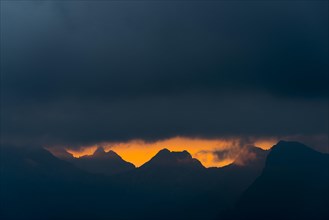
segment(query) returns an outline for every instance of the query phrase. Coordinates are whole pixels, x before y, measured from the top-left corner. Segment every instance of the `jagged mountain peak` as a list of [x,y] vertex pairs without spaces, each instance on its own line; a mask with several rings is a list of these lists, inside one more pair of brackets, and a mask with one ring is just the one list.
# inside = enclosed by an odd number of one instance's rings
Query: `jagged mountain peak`
[[119,160],[122,159],[117,153],[112,150],[111,150],[107,152],[105,151],[103,147],[98,147],[93,154],[94,155],[87,156],[88,158],[99,159],[115,159]]
[[96,157],[101,156],[107,155],[106,154],[106,153],[103,147],[98,147],[94,152],[92,156]]
[[310,169],[318,164],[317,161],[324,156],[323,154],[301,143],[292,141],[279,141],[270,151],[269,155],[267,159],[266,167],[281,166],[286,166],[287,169],[304,167],[308,167]]
[[167,148],[160,150],[153,158],[144,164],[141,168],[154,167],[169,167],[167,168],[174,167],[183,167],[200,168],[204,168],[200,161],[192,157],[190,153],[186,150],[182,151],[169,151]]

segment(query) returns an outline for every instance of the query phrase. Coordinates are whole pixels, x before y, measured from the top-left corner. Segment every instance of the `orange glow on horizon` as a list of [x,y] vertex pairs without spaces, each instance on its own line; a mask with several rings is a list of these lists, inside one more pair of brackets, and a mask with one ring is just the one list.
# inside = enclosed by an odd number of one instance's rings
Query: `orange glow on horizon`
[[[225,139],[205,139],[195,138],[175,137],[169,139],[152,142],[146,142],[142,140],[133,140],[125,142],[111,143],[104,143],[100,145],[90,146],[84,147],[77,151],[70,149],[66,150],[75,157],[80,157],[86,155],[92,155],[98,146],[102,146],[106,151],[112,150],[121,156],[125,160],[132,163],[138,167],[142,165],[154,156],[162,149],[166,148],[171,151],[181,151],[186,150],[195,158],[199,160],[206,167],[221,167],[229,164],[233,162],[234,158],[225,158],[220,160],[212,153],[217,150],[225,150],[236,147],[236,144],[240,139],[233,139],[229,140]],[[271,139],[262,139],[254,142],[254,145],[266,150],[271,148],[277,140]]]

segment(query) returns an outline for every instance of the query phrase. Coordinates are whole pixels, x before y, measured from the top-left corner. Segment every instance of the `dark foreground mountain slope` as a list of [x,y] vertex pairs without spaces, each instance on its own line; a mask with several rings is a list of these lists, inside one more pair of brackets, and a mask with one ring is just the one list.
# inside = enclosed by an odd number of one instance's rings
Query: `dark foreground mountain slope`
[[126,172],[135,169],[135,166],[131,163],[125,161],[117,154],[113,151],[104,152],[104,148],[100,147],[96,149],[96,151],[92,154],[94,155],[89,155],[78,158],[70,157],[72,158],[66,159],[66,160],[72,163],[77,167],[88,172],[92,173],[110,175]]
[[[119,219],[120,211],[120,207],[124,207],[122,199],[124,190],[120,188],[113,189],[110,181],[102,176],[87,173],[77,168],[68,162],[59,159],[55,157],[49,152],[41,148],[30,147],[20,148],[1,146],[0,193],[0,220],[16,220],[20,219],[29,220],[49,220],[62,219],[66,220],[79,219],[108,219],[106,211],[106,207],[115,204],[119,207],[117,213],[110,213],[114,219]],[[112,197],[117,200],[108,200]]]
[[267,159],[265,168],[261,175],[246,191],[238,202],[235,209],[222,214],[218,219],[232,219],[236,220],[249,219],[270,219],[268,220],[281,219],[287,220],[296,219],[319,219],[324,220],[329,218],[328,211],[328,204],[329,193],[328,195],[329,179],[328,173],[329,165],[329,159],[328,155],[317,152],[302,144],[295,142],[289,142],[281,141],[273,147]]

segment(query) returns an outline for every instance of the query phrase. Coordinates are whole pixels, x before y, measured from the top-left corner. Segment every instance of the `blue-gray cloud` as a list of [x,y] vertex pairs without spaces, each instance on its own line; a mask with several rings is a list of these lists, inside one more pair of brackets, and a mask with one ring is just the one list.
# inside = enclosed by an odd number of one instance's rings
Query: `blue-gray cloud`
[[134,138],[157,139],[178,135],[211,137],[222,136],[241,136],[318,135],[328,133],[328,1],[310,2],[229,2],[225,1],[211,2],[108,2],[104,1],[90,2],[71,1],[29,2],[1,2],[1,124],[3,139],[7,142],[35,142],[43,144],[83,144],[111,140],[125,140]]

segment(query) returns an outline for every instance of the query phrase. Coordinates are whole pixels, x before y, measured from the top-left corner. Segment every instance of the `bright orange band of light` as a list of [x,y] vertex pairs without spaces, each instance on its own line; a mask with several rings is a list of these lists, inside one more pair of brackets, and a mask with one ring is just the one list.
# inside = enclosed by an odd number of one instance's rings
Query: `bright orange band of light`
[[[100,145],[107,151],[111,149],[120,155],[123,159],[132,163],[138,167],[140,166],[149,160],[159,151],[165,147],[171,151],[181,151],[186,150],[195,158],[201,161],[205,167],[219,167],[224,166],[233,162],[232,158],[220,160],[217,159],[212,152],[218,150],[222,150],[231,148],[235,146],[238,140],[234,139],[229,140],[225,139],[205,139],[195,138],[176,137],[168,139],[152,142],[147,142],[140,140],[134,140],[126,142],[112,143],[104,143]],[[68,149],[66,150],[75,157],[79,157],[85,155],[92,155],[98,146],[94,146],[89,146],[81,148],[79,151]],[[275,144],[277,140],[271,139],[256,140],[253,144],[263,149],[269,149]]]

